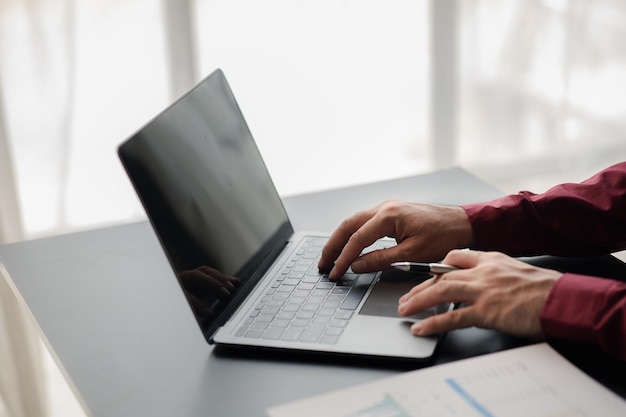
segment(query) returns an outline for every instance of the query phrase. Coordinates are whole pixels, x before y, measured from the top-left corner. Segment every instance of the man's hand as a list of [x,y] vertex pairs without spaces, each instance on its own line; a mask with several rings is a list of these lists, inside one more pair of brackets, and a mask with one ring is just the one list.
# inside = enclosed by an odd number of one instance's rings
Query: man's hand
[[512,335],[538,338],[542,337],[540,314],[554,283],[563,275],[559,272],[533,266],[496,252],[482,252],[466,250],[453,250],[444,258],[444,263],[463,268],[425,281],[400,298],[398,311],[401,316],[410,316],[424,309],[446,302],[465,302],[465,307],[430,317],[414,324],[411,329],[413,334],[423,336],[473,326],[498,330]]
[[[350,266],[357,273],[370,272],[388,268],[393,261],[439,261],[450,249],[468,247],[472,242],[472,229],[464,210],[460,207],[400,202],[401,201],[387,201],[371,209],[361,212],[343,221],[331,237],[324,249],[318,266],[321,271],[330,271],[329,278],[335,280],[341,277]],[[374,251],[362,256],[361,252],[380,238],[385,236],[395,238],[398,244],[391,248]]]

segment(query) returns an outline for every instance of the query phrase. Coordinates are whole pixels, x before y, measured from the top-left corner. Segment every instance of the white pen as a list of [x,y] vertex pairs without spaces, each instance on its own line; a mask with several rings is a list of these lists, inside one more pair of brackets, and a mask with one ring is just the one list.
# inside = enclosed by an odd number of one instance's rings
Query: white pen
[[460,268],[453,266],[444,264],[436,263],[426,263],[404,262],[395,262],[390,265],[393,267],[400,270],[410,272],[418,272],[436,274],[434,275],[442,274],[456,270]]

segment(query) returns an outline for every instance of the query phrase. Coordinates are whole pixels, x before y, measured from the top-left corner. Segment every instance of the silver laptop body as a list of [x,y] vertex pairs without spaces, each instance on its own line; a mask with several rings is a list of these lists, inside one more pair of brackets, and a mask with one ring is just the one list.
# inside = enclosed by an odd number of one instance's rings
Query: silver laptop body
[[[429,359],[434,353],[440,338],[415,337],[409,332],[410,325],[421,317],[451,308],[447,305],[426,311],[410,319],[399,317],[396,312],[398,298],[424,278],[393,270],[361,275],[349,273],[337,283],[332,283],[316,267],[319,254],[328,236],[324,233],[295,232],[222,70],[216,70],[118,147],[118,154],[145,209],[206,340],[215,344],[410,359]],[[382,239],[370,250],[394,244],[391,240]]]

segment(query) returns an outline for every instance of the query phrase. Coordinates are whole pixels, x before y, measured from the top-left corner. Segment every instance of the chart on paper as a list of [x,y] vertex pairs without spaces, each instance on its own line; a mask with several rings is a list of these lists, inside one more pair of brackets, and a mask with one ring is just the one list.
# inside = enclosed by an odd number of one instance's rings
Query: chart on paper
[[626,402],[584,374],[546,344],[539,344],[485,356],[410,372],[371,383],[337,391],[269,409],[267,414],[273,417],[299,416],[356,417],[417,417],[421,416],[438,417],[526,417],[530,415],[537,417],[583,417],[591,415],[626,415]]
[[336,415],[336,417],[378,417],[447,416],[510,417],[528,417],[528,410],[542,410],[534,416],[584,417],[584,411],[570,405],[554,390],[536,380],[523,363],[510,364],[432,381],[428,387],[407,387],[408,389],[396,390],[392,393],[385,392],[371,402],[352,412]]

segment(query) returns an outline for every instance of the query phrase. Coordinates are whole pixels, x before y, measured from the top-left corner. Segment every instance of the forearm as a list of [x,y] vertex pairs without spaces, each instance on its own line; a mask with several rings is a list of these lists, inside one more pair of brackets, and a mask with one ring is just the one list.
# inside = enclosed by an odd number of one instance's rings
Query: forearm
[[626,162],[612,166],[579,184],[564,184],[554,187],[542,194],[523,192],[485,203],[469,204],[463,206],[472,225],[474,242],[474,248],[482,250],[497,250],[512,255],[534,255],[541,254],[564,255],[588,255],[608,253],[626,248]]

